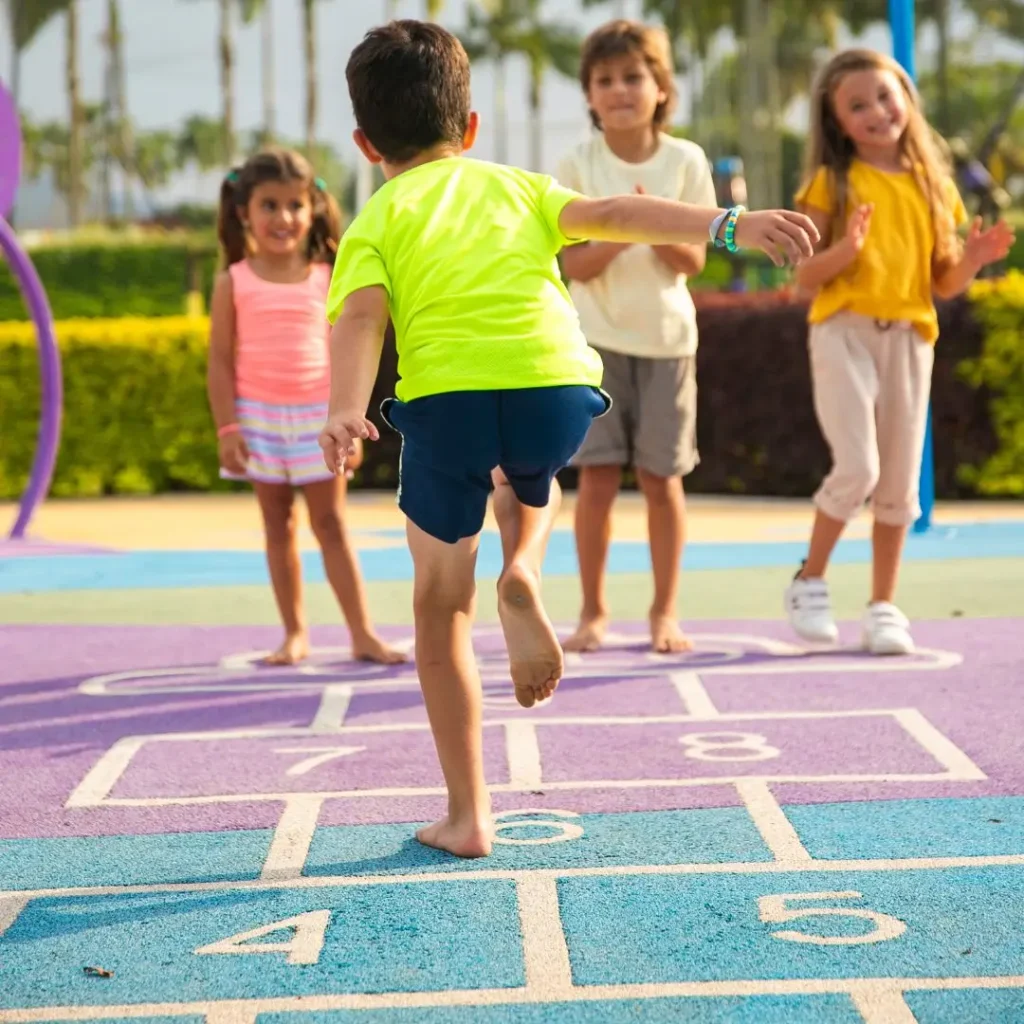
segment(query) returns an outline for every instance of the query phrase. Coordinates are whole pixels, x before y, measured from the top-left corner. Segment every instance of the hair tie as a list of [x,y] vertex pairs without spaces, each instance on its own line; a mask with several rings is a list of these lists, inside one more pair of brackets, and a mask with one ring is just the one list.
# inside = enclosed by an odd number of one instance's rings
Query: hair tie
[[226,181],[234,185],[238,183],[239,179],[239,174],[237,170],[232,169],[226,176]]
[[316,188],[321,191],[327,191],[327,187],[326,183],[322,177],[316,177],[313,179],[313,183]]

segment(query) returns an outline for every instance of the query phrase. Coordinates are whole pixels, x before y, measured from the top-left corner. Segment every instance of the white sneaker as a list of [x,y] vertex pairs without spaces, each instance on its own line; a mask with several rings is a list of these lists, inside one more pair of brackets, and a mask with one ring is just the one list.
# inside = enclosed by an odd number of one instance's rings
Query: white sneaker
[[906,616],[893,604],[886,602],[878,602],[869,605],[863,618],[863,647],[871,653],[877,655],[906,655],[915,652],[915,645],[909,629],[910,623]]
[[784,600],[785,609],[791,626],[800,637],[810,642],[828,644],[835,643],[838,638],[838,631],[833,617],[827,584],[824,579],[802,579],[798,577],[790,584],[785,593]]

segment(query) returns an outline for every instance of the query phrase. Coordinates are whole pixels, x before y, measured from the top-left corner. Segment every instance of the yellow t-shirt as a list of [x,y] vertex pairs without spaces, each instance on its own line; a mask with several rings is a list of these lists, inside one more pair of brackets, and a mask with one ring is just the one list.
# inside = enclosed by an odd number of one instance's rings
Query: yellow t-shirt
[[380,188],[346,230],[340,244],[327,303],[328,318],[334,323],[351,292],[378,284],[386,289],[397,342],[399,379],[395,393],[402,402],[444,392],[532,388],[576,384],[599,386],[604,372],[599,354],[586,344],[575,309],[561,279],[555,257],[569,241],[557,227],[562,209],[579,196],[547,176],[460,157],[430,162],[404,171]]
[[[853,265],[819,290],[812,303],[809,316],[810,323],[820,323],[844,309],[877,319],[910,321],[924,339],[932,343],[938,338],[938,321],[933,299],[933,277],[932,260],[935,244],[934,227],[928,201],[911,172],[896,173],[884,171],[854,159],[848,173],[848,211],[861,204],[875,205],[864,247]],[[836,213],[832,174],[821,167],[813,179],[797,193],[796,203],[830,213]],[[948,180],[950,231],[966,221],[967,213],[953,181]]]

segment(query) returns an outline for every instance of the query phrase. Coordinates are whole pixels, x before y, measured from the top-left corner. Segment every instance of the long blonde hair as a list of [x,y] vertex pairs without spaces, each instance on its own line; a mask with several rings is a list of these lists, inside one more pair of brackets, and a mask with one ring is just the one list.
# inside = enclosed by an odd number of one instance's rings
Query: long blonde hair
[[836,207],[833,231],[845,231],[849,198],[848,172],[856,153],[852,141],[844,134],[834,110],[834,95],[843,77],[850,73],[868,70],[890,71],[898,78],[907,102],[908,122],[899,143],[901,155],[908,164],[928,202],[932,217],[935,240],[933,259],[940,264],[956,257],[958,245],[948,189],[950,173],[941,142],[925,118],[918,93],[911,79],[898,63],[884,54],[869,49],[851,49],[835,55],[820,73],[811,99],[811,125],[806,147],[805,182],[809,182],[822,167],[829,175]]

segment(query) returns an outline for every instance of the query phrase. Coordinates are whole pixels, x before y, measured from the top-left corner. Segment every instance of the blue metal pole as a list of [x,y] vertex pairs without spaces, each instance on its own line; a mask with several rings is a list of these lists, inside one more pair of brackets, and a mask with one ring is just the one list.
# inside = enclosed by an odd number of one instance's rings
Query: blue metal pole
[[[914,0],[889,0],[888,4],[894,56],[912,79],[916,78],[915,59],[915,21]],[[920,470],[919,487],[921,514],[914,526],[914,532],[925,533],[930,527],[935,498],[934,459],[931,404],[929,404],[924,445]]]

